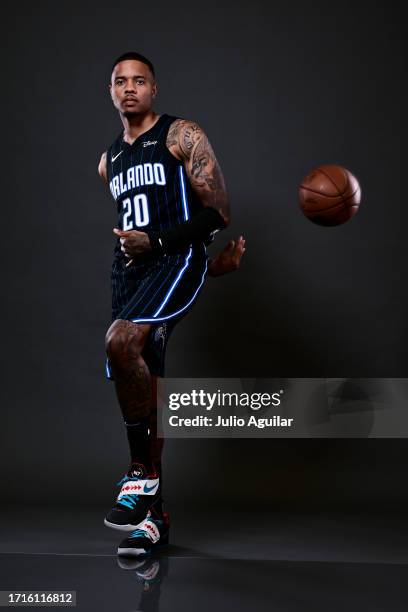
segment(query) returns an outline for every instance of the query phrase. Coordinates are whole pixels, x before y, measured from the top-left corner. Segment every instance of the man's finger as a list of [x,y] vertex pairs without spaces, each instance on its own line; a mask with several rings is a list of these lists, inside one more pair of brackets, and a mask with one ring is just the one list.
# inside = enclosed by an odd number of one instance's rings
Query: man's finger
[[113,228],[113,233],[114,233],[119,236],[123,236],[126,237],[128,236],[130,232],[128,231],[124,231],[117,228]]
[[236,241],[235,246],[236,244],[236,248],[240,247],[245,244],[245,241],[241,235]]

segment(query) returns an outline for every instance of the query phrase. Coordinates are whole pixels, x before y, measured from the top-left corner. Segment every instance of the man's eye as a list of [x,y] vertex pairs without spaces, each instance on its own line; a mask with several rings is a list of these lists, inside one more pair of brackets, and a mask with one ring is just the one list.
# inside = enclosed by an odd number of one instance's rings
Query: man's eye
[[144,80],[139,80],[138,79],[137,84],[142,85],[144,84]]
[[122,79],[118,79],[116,82],[116,84],[120,86],[121,85],[123,84],[123,80]]

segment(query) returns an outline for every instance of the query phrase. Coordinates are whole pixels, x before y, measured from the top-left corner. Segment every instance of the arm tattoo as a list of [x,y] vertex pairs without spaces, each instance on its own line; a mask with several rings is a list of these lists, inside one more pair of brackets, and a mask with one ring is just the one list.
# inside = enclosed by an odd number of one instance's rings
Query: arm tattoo
[[190,158],[190,157],[195,145],[198,143],[203,136],[203,132],[202,131],[197,124],[189,122],[184,127],[182,134],[182,148],[186,158]]
[[183,120],[179,119],[175,121],[170,125],[168,133],[166,142],[166,146],[170,149],[172,147],[177,147],[179,142],[179,138],[180,126],[183,122]]
[[172,148],[175,155],[183,160],[192,187],[196,192],[204,206],[212,206],[221,213],[225,220],[229,221],[229,209],[227,192],[223,175],[209,140],[201,128],[196,123],[179,118],[170,127],[166,143],[168,148]]

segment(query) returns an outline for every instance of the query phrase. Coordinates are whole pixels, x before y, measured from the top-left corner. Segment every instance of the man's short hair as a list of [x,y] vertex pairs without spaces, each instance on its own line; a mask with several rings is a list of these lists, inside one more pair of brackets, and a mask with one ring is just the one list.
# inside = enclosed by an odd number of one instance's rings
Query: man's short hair
[[136,60],[143,63],[147,65],[151,72],[154,78],[155,76],[155,72],[154,67],[151,61],[141,54],[136,52],[130,51],[123,54],[117,58],[114,62],[112,66],[111,73],[112,73],[116,65],[121,62],[127,60]]

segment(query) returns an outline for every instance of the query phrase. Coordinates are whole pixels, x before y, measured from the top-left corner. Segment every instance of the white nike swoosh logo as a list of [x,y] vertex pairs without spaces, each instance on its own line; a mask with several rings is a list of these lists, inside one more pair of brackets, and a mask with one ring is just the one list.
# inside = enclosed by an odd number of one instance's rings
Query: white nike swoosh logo
[[112,163],[120,156],[123,151],[120,151],[116,156],[112,157],[111,156],[111,161]]

